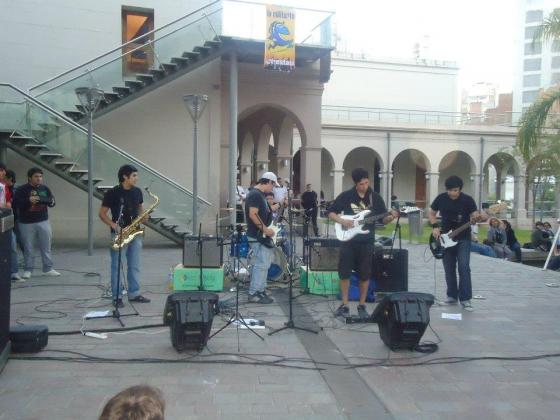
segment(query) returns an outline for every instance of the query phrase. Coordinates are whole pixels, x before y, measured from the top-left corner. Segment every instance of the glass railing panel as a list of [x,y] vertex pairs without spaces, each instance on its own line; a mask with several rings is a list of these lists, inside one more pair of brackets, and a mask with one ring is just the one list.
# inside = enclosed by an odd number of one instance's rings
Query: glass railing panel
[[[14,95],[10,89],[0,86],[0,110],[9,108],[10,122],[3,115],[0,119],[0,130],[5,131],[9,130],[35,138],[37,142],[46,145],[50,150],[65,155],[60,160],[75,162],[75,169],[87,169],[87,131],[82,127],[77,125],[65,118],[40,106],[31,99],[27,99],[22,95]],[[138,169],[140,180],[138,186],[142,188],[147,187],[160,198],[160,203],[155,212],[158,217],[165,217],[165,224],[173,224],[185,229],[191,228],[193,198],[192,193],[143,163],[132,157],[99,137],[94,136],[94,158],[93,177],[103,179],[98,185],[110,186],[118,184],[117,173],[119,168],[125,164],[131,164]],[[198,210],[201,217],[209,207],[209,203],[198,199]],[[153,201],[144,191],[145,207],[150,206]]]

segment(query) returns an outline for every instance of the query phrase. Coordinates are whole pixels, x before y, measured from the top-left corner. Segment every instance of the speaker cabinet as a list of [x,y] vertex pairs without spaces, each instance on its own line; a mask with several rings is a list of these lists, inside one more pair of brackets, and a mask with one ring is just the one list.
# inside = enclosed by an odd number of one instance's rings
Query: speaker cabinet
[[397,292],[385,296],[376,307],[371,317],[373,322],[378,322],[380,335],[385,345],[393,350],[398,349],[413,349],[419,342],[426,329],[430,322],[429,311],[434,302],[434,296],[430,294],[409,292]]
[[12,351],[16,353],[32,353],[39,352],[47,346],[48,342],[48,327],[44,325],[15,325],[10,328],[10,338]]
[[173,346],[179,353],[187,349],[194,350],[202,350],[206,344],[211,330],[214,314],[217,313],[217,307],[219,298],[217,294],[208,292],[194,291],[192,292],[180,292],[169,295],[166,302],[163,318],[164,325],[169,325],[170,329],[170,337]]
[[383,250],[376,250],[373,257],[373,271],[376,284],[376,293],[384,293],[408,291],[408,250],[404,249],[395,249],[391,250],[383,247]]
[[10,350],[9,332],[10,318],[11,271],[11,248],[12,230],[14,222],[13,217],[11,213],[11,209],[0,209],[0,370],[1,372],[8,358]]
[[337,271],[340,251],[340,241],[335,238],[321,238],[311,237],[306,243],[309,247],[309,268],[313,271]]
[[212,268],[221,267],[223,260],[222,248],[221,241],[218,241],[216,237],[205,235],[200,236],[200,247],[199,244],[199,237],[197,236],[185,235],[184,239],[183,258],[183,267],[200,267],[200,255],[202,252],[202,267]]

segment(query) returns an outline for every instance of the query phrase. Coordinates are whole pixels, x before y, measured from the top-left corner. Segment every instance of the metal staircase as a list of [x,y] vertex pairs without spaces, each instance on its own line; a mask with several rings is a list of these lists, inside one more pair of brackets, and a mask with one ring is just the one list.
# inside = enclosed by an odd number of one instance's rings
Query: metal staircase
[[[44,104],[12,85],[0,83],[0,141],[12,150],[38,165],[46,169],[86,192],[88,179],[87,162],[87,130],[64,115]],[[191,223],[192,193],[147,165],[94,134],[95,163],[93,180],[95,187],[94,196],[101,200],[105,191],[113,187],[118,169],[122,164],[129,163],[138,168],[141,182],[150,184],[150,189],[161,198],[160,205],[147,221],[146,226],[181,245]],[[209,202],[199,197],[197,203],[201,215],[210,206]]]

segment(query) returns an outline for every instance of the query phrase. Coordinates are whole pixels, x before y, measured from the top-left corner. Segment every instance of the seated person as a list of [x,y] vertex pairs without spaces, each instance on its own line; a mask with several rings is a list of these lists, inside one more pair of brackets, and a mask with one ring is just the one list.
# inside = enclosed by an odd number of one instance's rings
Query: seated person
[[549,235],[545,230],[543,222],[537,221],[535,224],[535,228],[532,232],[531,237],[531,242],[534,248],[535,249],[543,251],[550,251],[552,239],[548,237]]
[[544,235],[547,236],[548,234],[548,238],[552,240],[554,238],[555,234],[554,230],[552,228],[551,224],[548,222],[543,222],[544,230]]
[[487,236],[487,240],[489,245],[491,244],[498,258],[501,258],[511,260],[514,254],[513,253],[506,243],[507,241],[507,236],[503,226],[497,218],[493,217],[489,219],[489,228]]
[[522,263],[522,257],[521,246],[517,239],[514,231],[510,223],[506,220],[502,220],[503,225],[504,225],[507,238],[506,244],[515,254],[517,262]]
[[554,247],[553,254],[549,262],[546,268],[546,269],[551,270],[558,270],[560,267],[560,247],[558,244]]
[[165,402],[162,394],[159,389],[146,385],[136,385],[128,388],[120,392],[110,399],[105,406],[98,420],[164,420]]
[[481,255],[490,257],[495,258],[497,257],[494,249],[490,246],[478,242],[478,226],[479,225],[475,224],[471,226],[471,246],[470,248],[471,252],[476,252]]

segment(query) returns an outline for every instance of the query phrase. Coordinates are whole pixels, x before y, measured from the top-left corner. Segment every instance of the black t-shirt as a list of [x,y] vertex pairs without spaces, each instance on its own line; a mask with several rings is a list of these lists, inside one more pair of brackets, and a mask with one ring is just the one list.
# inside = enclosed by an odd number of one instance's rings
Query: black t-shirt
[[[45,185],[39,185],[35,187],[28,183],[19,187],[16,191],[12,201],[12,205],[17,215],[18,222],[25,224],[36,223],[48,220],[48,207],[53,207],[55,204],[55,200],[49,188]],[[38,196],[40,199],[39,203],[33,204],[29,201],[31,196]]]
[[[477,210],[476,203],[472,197],[461,192],[458,198],[454,200],[450,198],[447,192],[439,194],[431,205],[431,209],[440,213],[442,220],[442,232],[446,233],[457,228],[470,221],[470,215]],[[455,238],[456,240],[465,239],[471,240],[471,230],[470,227],[462,232]]]
[[[357,214],[364,210],[368,209],[372,211],[370,215],[379,215],[387,212],[387,209],[383,199],[379,194],[368,188],[368,190],[363,198],[359,196],[355,187],[351,188],[351,189],[341,193],[330,206],[329,211],[339,214],[344,212],[344,215],[352,215]],[[363,234],[357,235],[350,241],[357,242],[372,242],[375,238],[375,223],[370,224],[366,224],[364,228],[370,231],[368,234]],[[373,200],[373,205],[369,204],[371,199]]]
[[309,209],[313,208],[317,206],[317,193],[314,191],[305,191],[301,196],[301,202],[304,209]]
[[121,226],[124,227],[130,225],[133,219],[139,215],[139,207],[143,202],[143,195],[141,189],[136,187],[126,190],[121,185],[117,185],[110,190],[106,192],[103,199],[102,206],[110,208],[113,222],[117,222],[119,217],[119,211],[122,205],[122,213]]
[[258,214],[260,218],[266,226],[270,225],[272,218],[272,213],[265,196],[258,188],[253,188],[246,197],[245,206],[245,213],[247,224],[247,234],[249,237],[256,238],[260,235],[262,235],[262,228],[260,229],[255,225],[249,216],[249,211],[251,207],[258,208]]

